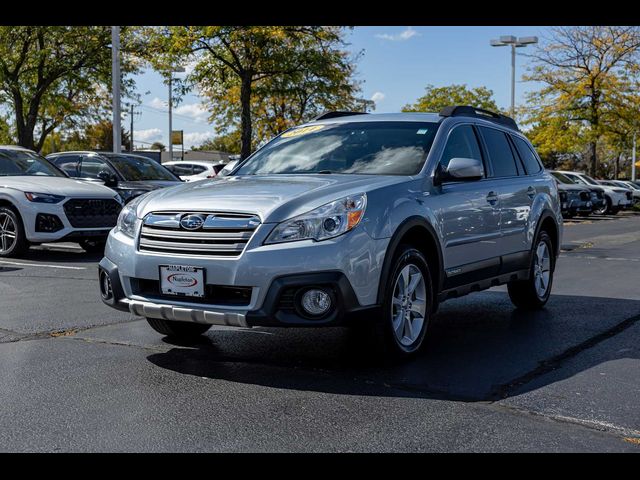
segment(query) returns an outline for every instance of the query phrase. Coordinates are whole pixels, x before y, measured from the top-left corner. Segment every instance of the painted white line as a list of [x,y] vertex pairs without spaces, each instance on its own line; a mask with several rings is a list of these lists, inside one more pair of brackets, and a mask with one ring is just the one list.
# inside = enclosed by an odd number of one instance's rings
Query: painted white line
[[19,266],[41,267],[46,268],[64,269],[73,270],[86,270],[86,267],[66,266],[56,265],[42,264],[28,263],[14,262],[10,261],[0,260],[0,264],[5,264]]

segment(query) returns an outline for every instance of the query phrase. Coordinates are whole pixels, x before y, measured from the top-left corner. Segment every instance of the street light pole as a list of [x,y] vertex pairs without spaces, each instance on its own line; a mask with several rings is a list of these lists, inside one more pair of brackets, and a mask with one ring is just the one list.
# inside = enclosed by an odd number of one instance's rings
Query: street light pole
[[120,84],[121,80],[120,65],[120,26],[112,26],[112,111],[113,117],[112,121],[113,131],[113,153],[121,153],[121,125]]
[[172,74],[174,74],[170,70],[169,75],[169,79],[168,84],[169,88],[168,95],[168,107],[169,129],[169,161],[173,161],[173,154],[172,131]]
[[634,132],[633,141],[632,162],[632,181],[635,182],[636,180],[636,132]]
[[538,43],[538,37],[534,36],[517,38],[514,36],[501,36],[499,39],[490,41],[490,45],[496,47],[507,46],[508,44],[511,48],[511,99],[510,114],[512,118],[515,114],[515,76],[516,54],[516,48],[525,47],[530,44],[534,44]]

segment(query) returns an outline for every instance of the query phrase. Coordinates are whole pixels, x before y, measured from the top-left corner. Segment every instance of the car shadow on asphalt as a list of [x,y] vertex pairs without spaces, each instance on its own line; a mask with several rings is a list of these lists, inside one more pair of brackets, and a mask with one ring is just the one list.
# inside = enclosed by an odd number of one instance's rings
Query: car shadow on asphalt
[[23,254],[14,258],[17,259],[46,263],[59,263],[96,264],[104,257],[103,253],[89,253],[79,248],[71,248],[52,246],[37,246],[30,248]]
[[[529,384],[553,370],[555,381],[578,374],[565,361],[602,340],[621,332],[640,319],[640,301],[558,295],[552,296],[546,308],[534,313],[513,308],[505,292],[490,291],[478,293],[443,304],[432,325],[425,347],[417,357],[402,364],[389,364],[370,354],[369,346],[355,330],[346,328],[294,329],[213,330],[195,342],[178,344],[165,338],[165,342],[174,346],[169,351],[148,355],[148,360],[157,366],[183,374],[283,389],[308,390],[338,394],[426,397],[465,401],[491,401],[526,392]],[[611,351],[612,360],[620,354]]]

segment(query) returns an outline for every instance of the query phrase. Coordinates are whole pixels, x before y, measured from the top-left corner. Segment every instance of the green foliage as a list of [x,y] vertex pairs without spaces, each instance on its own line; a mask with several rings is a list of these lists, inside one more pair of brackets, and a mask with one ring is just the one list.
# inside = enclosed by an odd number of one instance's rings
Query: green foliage
[[366,108],[364,102],[356,98],[360,85],[352,79],[355,60],[343,52],[342,27],[302,26],[195,26],[155,27],[149,32],[151,63],[160,71],[171,65],[193,62],[194,68],[188,79],[205,97],[219,129],[225,136],[239,128],[240,132],[241,156],[246,157],[257,143],[291,125],[309,118],[320,110],[332,108]]
[[[48,135],[59,127],[75,127],[96,120],[109,109],[111,76],[111,28],[107,26],[0,26],[0,101],[10,105],[15,126],[17,144],[40,151]],[[126,55],[122,55],[122,71],[126,74],[136,70],[137,64]],[[130,29],[122,27],[122,41],[124,51],[127,47]],[[122,88],[125,93],[131,88],[131,81],[125,81]]]
[[15,143],[11,130],[11,128],[5,117],[0,116],[0,145],[10,145]]
[[636,27],[591,27],[553,27],[549,38],[540,46],[532,57],[533,62],[525,79],[543,83],[541,90],[530,93],[527,98],[527,107],[524,112],[525,123],[534,126],[535,136],[549,155],[558,156],[567,152],[569,138],[573,145],[568,149],[579,153],[579,163],[589,165],[591,174],[595,176],[601,173],[597,160],[601,155],[616,157],[622,148],[628,148],[631,132],[638,127],[637,113],[640,102],[637,93],[637,56],[640,45],[640,30]]
[[[92,150],[113,151],[113,125],[111,121],[107,120],[103,120],[96,123],[87,125],[81,130],[75,130],[65,136],[55,133],[49,136],[43,145],[41,150],[44,155],[57,151]],[[130,136],[123,128],[121,134],[123,149],[127,151],[130,149]]]
[[192,150],[215,151],[220,151],[232,154],[240,154],[241,149],[240,132],[238,128],[228,133],[207,141]]
[[151,150],[157,150],[164,151],[166,150],[166,146],[162,143],[158,141],[155,142],[154,141],[150,147]]
[[443,108],[447,106],[462,105],[467,105],[493,111],[498,113],[499,110],[493,98],[493,91],[485,87],[479,87],[468,89],[466,85],[455,84],[442,87],[436,87],[432,85],[427,85],[425,94],[421,97],[413,104],[405,105],[402,109],[403,112],[430,112],[437,113]]

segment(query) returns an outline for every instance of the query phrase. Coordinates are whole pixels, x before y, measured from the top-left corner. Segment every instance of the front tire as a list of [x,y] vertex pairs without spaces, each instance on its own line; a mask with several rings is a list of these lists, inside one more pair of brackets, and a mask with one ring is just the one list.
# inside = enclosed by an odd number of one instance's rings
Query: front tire
[[593,213],[600,215],[604,215],[608,213],[611,209],[611,207],[612,203],[610,198],[605,196],[605,200],[602,206],[594,211]]
[[205,333],[210,327],[210,325],[197,323],[173,321],[161,319],[147,318],[146,320],[153,329],[157,332],[164,335],[178,339],[193,339]]
[[549,298],[553,282],[553,274],[555,266],[555,260],[553,244],[550,237],[546,231],[540,231],[534,244],[534,249],[531,256],[530,274],[530,278],[524,280],[512,281],[507,284],[509,296],[512,302],[516,307],[526,309],[533,310],[542,308],[547,302]]
[[19,214],[13,209],[9,207],[0,207],[0,257],[10,257],[17,256],[25,252],[29,246],[29,242],[27,241],[22,220]]
[[422,345],[427,332],[434,305],[431,274],[427,261],[421,252],[409,245],[401,245],[395,258],[391,273],[385,286],[385,296],[383,301],[381,316],[371,325],[374,336],[373,340],[383,355],[388,358],[398,360],[405,359],[417,353]]

